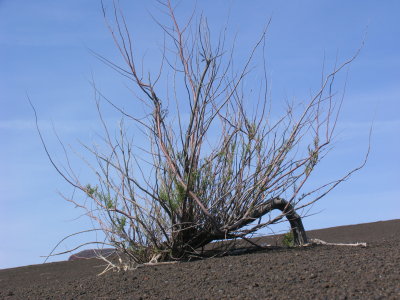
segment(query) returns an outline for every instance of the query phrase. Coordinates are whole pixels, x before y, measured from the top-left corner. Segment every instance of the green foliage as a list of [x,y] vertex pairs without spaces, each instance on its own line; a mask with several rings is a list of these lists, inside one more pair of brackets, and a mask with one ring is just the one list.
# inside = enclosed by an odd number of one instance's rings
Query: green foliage
[[164,185],[163,183],[158,192],[159,197],[162,202],[167,203],[172,210],[173,211],[177,211],[184,200],[186,196],[186,192],[184,186],[175,180],[174,185],[173,183],[173,188],[167,188],[165,184]]
[[307,176],[309,175],[314,168],[317,163],[318,163],[319,159],[319,141],[318,136],[314,138],[314,149],[312,149],[309,145],[308,147],[309,157],[309,161],[307,165],[306,164],[306,168],[305,172]]
[[163,187],[159,189],[158,193],[159,197],[162,202],[168,203],[170,202],[170,198],[168,192],[167,192],[165,187]]
[[305,172],[307,176],[309,175],[314,168],[317,163],[318,163],[319,155],[318,151],[317,150],[313,150],[309,148],[309,156],[310,154],[309,162],[307,163]]
[[111,209],[113,206],[113,202],[110,200],[112,199],[108,199],[106,203],[106,205],[107,209]]
[[253,122],[252,124],[249,124],[248,130],[248,134],[249,140],[253,140],[255,137],[257,133],[257,127],[256,123]]
[[282,242],[284,246],[289,247],[293,247],[294,245],[294,238],[293,233],[294,232],[290,231],[288,232],[283,236],[283,240]]
[[97,192],[97,186],[93,187],[89,184],[87,184],[86,189],[86,193],[89,197],[93,197]]
[[117,218],[118,224],[119,225],[118,228],[119,231],[123,231],[124,228],[126,224],[126,217],[124,216],[120,217],[122,218]]
[[97,192],[97,196],[101,202],[103,202],[107,209],[112,209],[115,205],[117,199],[116,198],[114,202],[110,194],[108,194]]
[[179,205],[179,204],[183,203],[184,200],[186,196],[186,192],[184,186],[178,182],[175,182],[176,203]]
[[117,196],[114,197],[114,199],[112,199],[111,194],[108,192],[107,194],[99,191],[98,186],[92,186],[89,184],[87,184],[85,188],[85,191],[88,196],[92,198],[95,197],[106,206],[107,209],[112,209],[115,205],[117,202]]

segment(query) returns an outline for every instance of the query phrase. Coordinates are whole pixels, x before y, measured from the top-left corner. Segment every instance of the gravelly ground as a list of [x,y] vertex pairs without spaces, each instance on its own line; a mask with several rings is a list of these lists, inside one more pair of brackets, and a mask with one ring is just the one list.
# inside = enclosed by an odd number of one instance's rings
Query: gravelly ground
[[[169,265],[148,266],[132,271],[118,273],[109,272],[101,276],[96,275],[103,270],[103,262],[93,259],[62,262],[0,270],[0,299],[277,299],[400,299],[400,220],[389,221],[331,228],[307,232],[309,236],[331,242],[368,242],[368,247],[316,246],[300,248],[281,248],[244,254]],[[271,244],[274,238],[266,237],[260,240]]]

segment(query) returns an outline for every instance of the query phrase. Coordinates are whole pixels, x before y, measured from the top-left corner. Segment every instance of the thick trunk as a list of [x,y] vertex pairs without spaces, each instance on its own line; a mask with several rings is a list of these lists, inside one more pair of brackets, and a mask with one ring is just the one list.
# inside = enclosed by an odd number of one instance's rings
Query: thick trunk
[[308,243],[308,241],[301,218],[296,212],[293,206],[289,202],[285,200],[280,198],[269,200],[272,201],[271,206],[271,210],[275,209],[279,209],[284,213],[290,224],[293,235],[295,245],[303,245]]
[[292,204],[284,199],[276,197],[278,198],[273,198],[267,201],[261,206],[257,209],[254,210],[252,214],[245,219],[242,219],[235,223],[223,229],[231,232],[237,230],[251,223],[255,220],[276,209],[279,209],[286,217],[290,223],[294,238],[294,245],[302,245],[308,242],[307,238],[302,222],[301,218],[296,212]]
[[262,206],[251,214],[248,219],[243,219],[228,227],[213,233],[206,231],[200,233],[192,229],[186,229],[178,233],[183,239],[181,244],[182,248],[178,247],[176,254],[179,256],[184,255],[185,252],[191,252],[192,250],[200,248],[213,241],[220,240],[227,238],[232,237],[229,232],[239,229],[249,224],[272,210],[279,209],[289,221],[293,235],[293,241],[295,245],[303,245],[308,243],[306,233],[300,216],[296,212],[292,204],[289,202],[281,198],[274,198],[269,200]]

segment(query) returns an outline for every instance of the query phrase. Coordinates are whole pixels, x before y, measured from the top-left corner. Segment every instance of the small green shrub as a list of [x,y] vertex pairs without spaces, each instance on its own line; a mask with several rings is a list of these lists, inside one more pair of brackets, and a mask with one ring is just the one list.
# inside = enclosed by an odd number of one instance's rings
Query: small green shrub
[[286,233],[283,237],[283,241],[282,242],[284,246],[289,247],[293,247],[294,245],[294,240],[293,233],[290,229],[290,231]]

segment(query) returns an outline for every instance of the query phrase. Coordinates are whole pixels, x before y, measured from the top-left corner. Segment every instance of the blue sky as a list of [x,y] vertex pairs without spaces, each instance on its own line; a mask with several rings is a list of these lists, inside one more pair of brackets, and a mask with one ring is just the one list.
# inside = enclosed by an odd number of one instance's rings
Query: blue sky
[[[47,255],[60,239],[71,233],[92,228],[91,222],[78,210],[60,196],[59,191],[68,195],[73,192],[51,166],[44,152],[34,126],[34,117],[26,97],[27,93],[38,110],[41,128],[50,149],[59,163],[64,160],[52,128],[52,123],[65,144],[79,150],[77,139],[90,143],[95,140],[98,127],[90,81],[93,76],[98,87],[113,99],[129,100],[123,80],[91,55],[88,49],[92,49],[111,59],[118,59],[117,53],[102,18],[100,2],[96,0],[44,1],[0,0],[0,216],[0,269],[44,262],[40,256]],[[207,16],[211,29],[219,30],[228,20],[230,33],[237,35],[236,57],[240,60],[255,42],[267,20],[273,18],[268,32],[266,53],[271,96],[277,108],[285,99],[300,100],[318,87],[324,56],[328,68],[337,57],[341,61],[353,56],[365,37],[365,45],[359,56],[349,69],[345,102],[338,126],[335,148],[321,167],[315,180],[332,179],[361,163],[367,148],[369,127],[374,123],[369,161],[364,168],[313,207],[311,213],[317,214],[304,219],[305,229],[311,229],[399,218],[400,182],[399,178],[400,160],[398,153],[400,146],[400,22],[398,18],[400,1],[227,1],[197,1],[197,10]],[[125,12],[139,55],[146,53],[145,60],[149,69],[156,67],[162,35],[150,15],[165,21],[155,1],[120,1]],[[85,234],[60,245],[59,252],[102,237],[93,234]],[[182,1],[178,9],[178,17],[187,18],[194,6],[195,1]],[[88,176],[85,167],[78,163],[77,170],[82,177]],[[62,255],[49,261],[65,260],[69,255]],[[271,229],[276,231],[288,229],[287,225]]]

